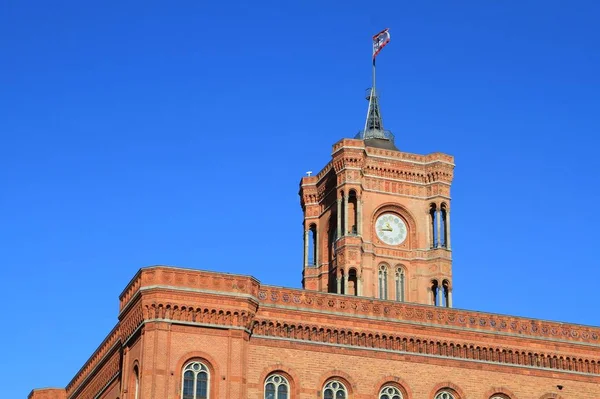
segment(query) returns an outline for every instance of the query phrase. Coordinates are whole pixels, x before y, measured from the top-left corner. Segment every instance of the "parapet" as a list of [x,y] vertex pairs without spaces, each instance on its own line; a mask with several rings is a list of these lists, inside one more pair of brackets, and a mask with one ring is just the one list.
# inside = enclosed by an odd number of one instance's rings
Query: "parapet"
[[66,390],[63,388],[43,388],[41,389],[36,389],[32,390],[30,394],[28,395],[28,399],[66,399]]

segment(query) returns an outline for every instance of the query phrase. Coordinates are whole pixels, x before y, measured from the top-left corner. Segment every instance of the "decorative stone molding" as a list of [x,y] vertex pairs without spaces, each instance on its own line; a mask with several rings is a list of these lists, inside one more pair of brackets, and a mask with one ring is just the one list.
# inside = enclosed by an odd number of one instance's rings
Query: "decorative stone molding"
[[180,305],[168,303],[152,303],[143,305],[143,320],[155,320],[159,319],[172,322],[174,321],[216,325],[228,327],[235,327],[242,328],[249,331],[253,323],[255,313],[244,310],[227,310],[216,308]]
[[254,322],[253,335],[308,341],[391,351],[430,355],[446,358],[454,358],[460,360],[471,360],[508,365],[526,366],[547,369],[570,371],[589,374],[600,374],[600,364],[598,360],[587,359],[544,353],[514,349],[445,340],[434,340],[424,337],[390,334],[368,331],[359,331],[346,328],[329,327],[310,324],[298,324],[268,320],[259,318]]
[[143,322],[144,318],[143,315],[143,311],[141,301],[138,300],[134,306],[130,306],[127,313],[125,315],[121,315],[120,319],[119,328],[119,333],[122,338],[122,342],[125,343]]
[[351,315],[362,315],[393,320],[401,320],[421,323],[443,327],[447,326],[458,327],[476,332],[484,331],[499,333],[517,334],[523,337],[542,338],[554,340],[588,343],[600,346],[600,328],[572,325],[566,325],[562,323],[491,314],[447,308],[407,303],[348,296],[335,296],[327,293],[263,286],[258,293],[259,302],[279,305],[294,306],[298,308],[314,309]]

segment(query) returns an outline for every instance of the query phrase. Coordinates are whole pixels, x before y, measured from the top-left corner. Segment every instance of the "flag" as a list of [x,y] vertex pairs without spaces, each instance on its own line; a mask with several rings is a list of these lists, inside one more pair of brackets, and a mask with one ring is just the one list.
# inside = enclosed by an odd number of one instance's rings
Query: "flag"
[[373,58],[375,58],[382,49],[383,47],[389,43],[390,39],[390,37],[389,28],[386,28],[386,29],[373,36]]

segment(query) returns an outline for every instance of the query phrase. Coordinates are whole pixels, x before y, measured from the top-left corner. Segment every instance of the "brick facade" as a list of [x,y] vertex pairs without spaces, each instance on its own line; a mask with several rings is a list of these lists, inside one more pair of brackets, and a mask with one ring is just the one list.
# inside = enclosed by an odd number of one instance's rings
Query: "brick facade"
[[[361,140],[343,140],[334,145],[332,160],[318,175],[302,178],[300,193],[305,216],[305,232],[316,234],[313,262],[305,255],[303,290],[265,286],[253,277],[161,266],[140,269],[121,294],[118,323],[65,389],[32,390],[29,399],[176,399],[181,398],[184,368],[196,359],[205,367],[210,398],[265,398],[265,381],[275,373],[287,380],[291,399],[323,398],[323,387],[334,380],[346,387],[349,399],[377,398],[384,385],[398,391],[404,399],[433,399],[441,390],[453,395],[454,399],[544,399],[555,398],[600,399],[600,328],[454,309],[451,304],[450,189],[454,159],[445,154],[419,155],[366,147]],[[407,229],[405,240],[390,246],[377,237],[373,224],[381,212],[389,212],[401,218]],[[393,295],[398,285],[392,278],[387,283],[389,301],[381,298],[380,264],[404,267],[406,288],[404,301]],[[443,302],[435,298],[435,287],[447,296]],[[337,209],[344,209],[344,220],[338,221]],[[446,224],[443,236],[439,236],[442,222]],[[432,219],[432,210],[442,217]],[[351,200],[344,204],[346,194]]]

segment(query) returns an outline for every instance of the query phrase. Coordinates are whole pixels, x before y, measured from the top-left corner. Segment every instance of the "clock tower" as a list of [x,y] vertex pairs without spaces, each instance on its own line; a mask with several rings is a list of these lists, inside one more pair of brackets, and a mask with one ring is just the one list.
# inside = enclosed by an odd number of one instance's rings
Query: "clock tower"
[[421,155],[401,151],[397,148],[392,133],[384,129],[375,86],[368,91],[369,108],[365,128],[353,139],[342,139],[333,145],[330,162],[316,175],[303,177],[300,183],[301,204],[304,214],[304,250],[303,287],[308,290],[452,307],[452,269],[450,219],[450,188],[453,177],[454,157],[441,153]]

